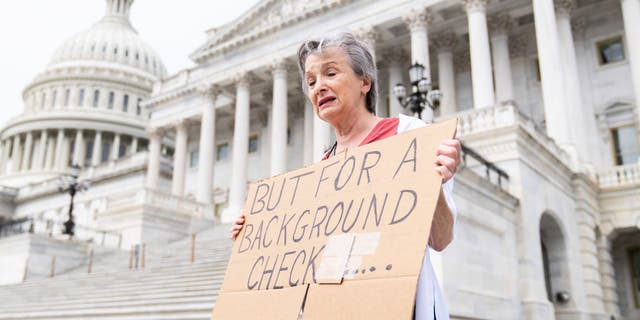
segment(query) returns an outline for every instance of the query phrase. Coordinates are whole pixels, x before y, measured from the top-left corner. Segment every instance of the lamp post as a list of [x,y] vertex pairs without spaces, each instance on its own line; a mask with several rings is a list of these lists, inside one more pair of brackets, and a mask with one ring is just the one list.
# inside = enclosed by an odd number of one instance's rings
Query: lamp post
[[[434,110],[439,106],[439,101],[442,95],[440,91],[436,89],[432,89],[431,82],[428,76],[424,76],[425,67],[419,63],[415,63],[409,68],[409,72],[411,84],[411,94],[407,95],[407,91],[404,85],[400,83],[396,84],[393,90],[396,97],[403,108],[409,107],[413,114],[421,118],[421,114],[424,109],[428,107]],[[434,119],[424,119],[430,122]]]
[[73,164],[70,168],[70,174],[60,177],[58,183],[60,192],[68,192],[70,196],[70,202],[68,214],[68,220],[64,222],[64,229],[63,234],[66,234],[73,238],[74,232],[75,224],[73,216],[74,200],[75,195],[77,192],[87,190],[89,186],[89,182],[86,180],[79,181],[80,168],[77,164]]

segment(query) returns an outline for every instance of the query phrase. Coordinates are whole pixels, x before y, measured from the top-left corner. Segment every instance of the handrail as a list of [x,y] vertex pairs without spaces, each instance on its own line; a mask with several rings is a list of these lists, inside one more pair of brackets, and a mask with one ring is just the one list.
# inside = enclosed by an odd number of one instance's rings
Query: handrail
[[498,175],[498,186],[502,189],[502,179],[509,180],[509,176],[506,172],[499,168],[493,163],[487,160],[472,149],[468,147],[461,143],[462,155],[462,160],[465,165],[467,163],[466,156],[468,155],[480,163],[485,167],[485,171],[486,179],[490,181],[490,172],[493,171]]

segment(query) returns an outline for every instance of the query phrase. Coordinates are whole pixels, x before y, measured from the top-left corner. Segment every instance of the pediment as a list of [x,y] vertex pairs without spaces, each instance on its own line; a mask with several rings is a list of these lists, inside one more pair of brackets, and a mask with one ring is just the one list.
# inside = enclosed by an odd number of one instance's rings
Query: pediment
[[191,58],[197,62],[205,56],[213,51],[218,47],[244,41],[249,37],[269,33],[296,22],[338,6],[350,1],[347,0],[262,0],[235,20],[226,25],[208,30],[206,42],[191,55]]

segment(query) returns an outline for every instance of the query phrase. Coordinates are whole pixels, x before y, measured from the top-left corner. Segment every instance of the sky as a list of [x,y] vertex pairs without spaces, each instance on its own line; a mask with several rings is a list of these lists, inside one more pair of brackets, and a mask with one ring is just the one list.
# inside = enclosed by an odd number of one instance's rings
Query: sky
[[[104,15],[106,0],[22,0],[7,2],[0,12],[0,87],[0,127],[5,125],[9,119],[21,113],[23,109],[22,91],[35,76],[44,70],[55,50],[67,39],[88,28]],[[131,8],[130,21],[139,34],[162,58],[169,74],[194,65],[188,56],[204,42],[206,30],[231,21],[256,4],[260,0],[236,0],[232,1],[212,0],[183,0],[179,1],[157,0],[135,0]]]

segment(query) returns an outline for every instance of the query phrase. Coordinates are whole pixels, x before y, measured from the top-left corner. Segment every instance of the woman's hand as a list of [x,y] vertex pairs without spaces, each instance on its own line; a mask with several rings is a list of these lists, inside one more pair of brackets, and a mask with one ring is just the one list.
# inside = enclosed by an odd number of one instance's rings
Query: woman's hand
[[245,216],[243,212],[236,220],[235,220],[231,230],[231,239],[234,240],[236,239],[244,225],[245,221]]
[[436,170],[441,174],[442,178],[442,183],[446,183],[450,179],[451,179],[456,172],[459,165],[461,161],[460,157],[461,155],[461,146],[460,142],[456,139],[446,139],[441,142],[437,149],[437,153],[435,163],[437,165]]

